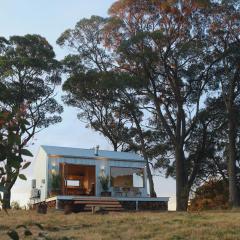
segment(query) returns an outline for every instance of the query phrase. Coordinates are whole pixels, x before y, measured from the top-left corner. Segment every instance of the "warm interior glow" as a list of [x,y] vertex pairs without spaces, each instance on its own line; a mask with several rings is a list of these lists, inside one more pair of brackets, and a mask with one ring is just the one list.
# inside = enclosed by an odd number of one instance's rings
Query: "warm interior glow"
[[140,187],[138,188],[144,187],[144,169],[137,168],[133,168],[115,167],[111,167],[111,183],[113,187]]
[[94,196],[95,194],[95,166],[80,165],[74,164],[61,163],[60,166],[60,173],[62,181],[62,186],[61,188],[62,194],[67,195],[89,195]]

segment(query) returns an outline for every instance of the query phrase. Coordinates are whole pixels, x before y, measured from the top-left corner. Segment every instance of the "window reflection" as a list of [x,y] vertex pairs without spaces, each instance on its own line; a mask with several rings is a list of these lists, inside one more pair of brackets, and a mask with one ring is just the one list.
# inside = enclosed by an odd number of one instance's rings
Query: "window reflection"
[[144,169],[137,168],[133,168],[115,167],[111,167],[111,185],[114,187],[144,187]]

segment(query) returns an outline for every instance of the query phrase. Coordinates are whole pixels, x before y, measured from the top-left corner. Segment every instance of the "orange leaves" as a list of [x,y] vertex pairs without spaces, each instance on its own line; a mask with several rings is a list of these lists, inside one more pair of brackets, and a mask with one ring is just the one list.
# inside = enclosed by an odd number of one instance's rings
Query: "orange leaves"
[[1,129],[3,126],[7,121],[8,117],[10,114],[10,113],[6,111],[2,111],[1,113],[0,111],[0,125]]
[[158,10],[159,8],[159,10],[162,14],[166,14],[177,15],[180,13],[178,3],[178,1],[172,0],[168,0],[166,1],[155,1],[155,5]]
[[138,5],[139,4],[139,0],[120,0],[116,1],[110,8],[109,11],[108,11],[110,15],[117,15],[123,11],[125,9],[130,8],[134,5]]
[[189,6],[184,6],[182,9],[183,14],[188,16],[189,15],[191,14],[193,9]]
[[10,114],[9,112],[5,111],[3,112],[3,116],[7,118]]
[[207,8],[208,7],[210,3],[209,4],[209,0],[195,0],[194,2],[193,0],[192,6],[195,8]]
[[4,124],[6,122],[4,120],[0,120],[0,127],[1,129]]
[[18,109],[12,110],[12,112],[5,110],[0,111],[0,128],[15,128],[19,123],[24,120],[27,113],[27,108],[25,104],[22,104]]
[[189,209],[191,211],[207,210],[212,209],[226,209],[228,206],[228,192],[227,185],[222,181],[224,180],[217,181],[219,180],[210,180],[204,184],[197,189],[195,197],[191,200],[191,203]]
[[160,9],[161,11],[165,11],[166,13],[170,13],[171,11],[171,6],[170,5],[167,1],[160,4]]
[[219,28],[219,24],[218,24],[215,22],[214,22],[210,25],[210,29],[214,32],[218,30]]

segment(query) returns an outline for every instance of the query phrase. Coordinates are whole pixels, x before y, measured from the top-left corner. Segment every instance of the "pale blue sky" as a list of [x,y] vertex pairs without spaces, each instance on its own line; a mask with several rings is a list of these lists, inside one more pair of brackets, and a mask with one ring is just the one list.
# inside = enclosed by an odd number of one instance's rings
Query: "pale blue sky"
[[[93,15],[107,16],[108,9],[114,1],[112,0],[25,0],[0,0],[0,36],[8,37],[12,35],[22,35],[30,33],[35,33],[44,36],[54,48],[57,58],[61,59],[64,55],[65,51],[59,48],[55,43],[57,39],[63,31],[69,28],[73,28],[77,21],[83,18],[87,18]],[[104,138],[91,130],[85,128],[83,124],[76,119],[76,110],[65,106],[65,110],[62,116],[64,121],[57,125],[51,127],[43,131],[36,136],[31,147],[32,152],[35,154],[40,145],[53,145],[77,147],[91,148],[99,143],[101,149],[113,150]],[[159,196],[171,196],[171,209],[174,209],[175,184],[173,180],[156,177],[155,180],[156,189]],[[32,170],[33,162],[32,165],[26,172],[28,178],[28,182],[18,181],[13,190],[13,200],[19,200],[25,204],[29,195],[29,189]],[[61,95],[61,91],[59,88],[58,93],[59,99]]]

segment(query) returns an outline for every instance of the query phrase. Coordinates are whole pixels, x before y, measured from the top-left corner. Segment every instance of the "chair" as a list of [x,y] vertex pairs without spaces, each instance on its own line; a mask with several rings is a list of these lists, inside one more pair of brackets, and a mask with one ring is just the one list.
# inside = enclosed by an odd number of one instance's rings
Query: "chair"
[[138,196],[141,197],[141,192],[139,188],[133,187],[132,190],[133,195],[136,197]]
[[122,193],[123,193],[120,187],[113,187],[114,196],[121,196],[122,198]]
[[128,196],[130,192],[130,187],[123,187],[122,190],[125,195],[125,197],[129,197]]

